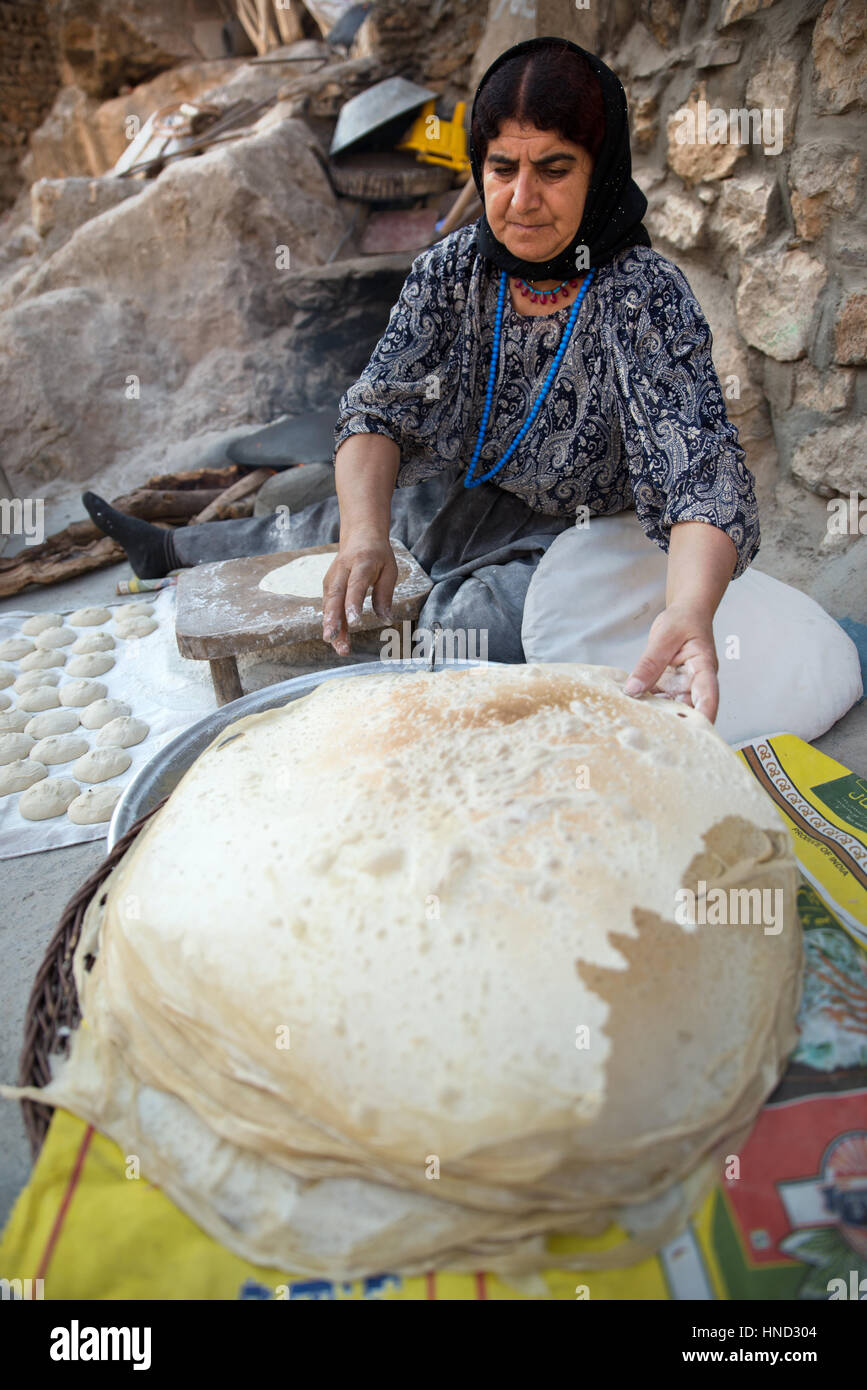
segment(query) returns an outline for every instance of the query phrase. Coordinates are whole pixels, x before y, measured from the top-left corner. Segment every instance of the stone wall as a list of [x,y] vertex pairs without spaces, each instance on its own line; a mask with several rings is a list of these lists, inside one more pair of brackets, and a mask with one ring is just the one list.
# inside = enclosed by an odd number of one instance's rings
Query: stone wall
[[49,32],[44,0],[0,0],[0,211],[11,203],[23,187],[24,181],[18,167],[26,149],[29,133],[39,125],[55,97],[60,81],[55,52]]

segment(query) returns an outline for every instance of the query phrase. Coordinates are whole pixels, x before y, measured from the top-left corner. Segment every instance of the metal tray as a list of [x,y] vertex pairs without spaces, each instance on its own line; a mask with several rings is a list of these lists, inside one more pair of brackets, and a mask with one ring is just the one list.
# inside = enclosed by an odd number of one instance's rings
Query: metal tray
[[[137,820],[174,789],[194,761],[225,727],[244,716],[265,711],[304,697],[325,681],[368,677],[392,671],[412,675],[429,669],[429,662],[418,660],[393,661],[375,661],[338,668],[325,669],[265,687],[226,704],[194,723],[159,750],[130,780],[116,806],[109,825],[107,847],[108,853]],[[455,659],[436,664],[436,670],[481,665],[480,661]]]

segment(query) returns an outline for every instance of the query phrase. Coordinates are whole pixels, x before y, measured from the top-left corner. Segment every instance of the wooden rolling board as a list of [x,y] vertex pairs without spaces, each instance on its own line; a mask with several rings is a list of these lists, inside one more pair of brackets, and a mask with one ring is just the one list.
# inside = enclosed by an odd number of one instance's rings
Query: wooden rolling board
[[[209,661],[219,705],[241,696],[242,692],[236,659],[239,654],[264,651],[276,645],[322,639],[322,599],[269,593],[257,587],[264,576],[302,556],[327,553],[336,554],[339,546],[334,544],[199,565],[180,572],[177,587],[176,640],[182,656]],[[433,584],[411,553],[399,541],[392,539],[398,574],[392,605],[392,625],[416,618]],[[366,600],[356,631],[380,630],[384,624]]]

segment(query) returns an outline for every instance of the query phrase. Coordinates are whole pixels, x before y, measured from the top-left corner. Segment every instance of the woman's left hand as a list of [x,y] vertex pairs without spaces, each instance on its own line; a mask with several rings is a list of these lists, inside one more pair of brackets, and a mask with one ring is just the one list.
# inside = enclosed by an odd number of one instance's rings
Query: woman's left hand
[[717,715],[719,696],[717,673],[718,665],[713,637],[712,619],[706,611],[672,603],[651,624],[647,647],[635,666],[624,688],[626,694],[638,696],[645,691],[660,691],[691,705],[713,722]]

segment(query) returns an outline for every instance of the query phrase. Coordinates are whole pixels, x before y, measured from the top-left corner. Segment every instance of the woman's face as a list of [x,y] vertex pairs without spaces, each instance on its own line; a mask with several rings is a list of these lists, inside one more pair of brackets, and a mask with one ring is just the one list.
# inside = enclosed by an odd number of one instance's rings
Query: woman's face
[[541,261],[550,259],[570,244],[580,225],[594,162],[586,149],[562,137],[555,131],[544,131],[508,119],[489,144],[483,169],[485,212],[494,235],[515,255],[527,260]]

